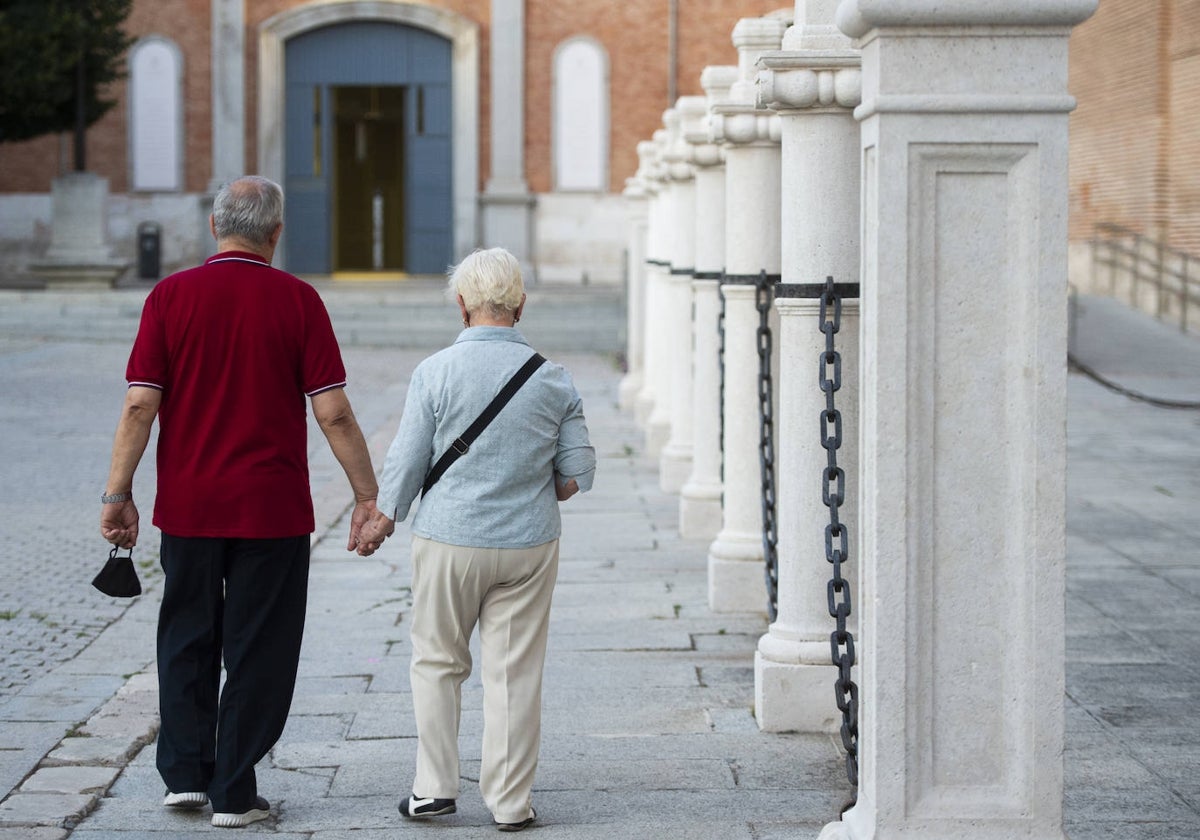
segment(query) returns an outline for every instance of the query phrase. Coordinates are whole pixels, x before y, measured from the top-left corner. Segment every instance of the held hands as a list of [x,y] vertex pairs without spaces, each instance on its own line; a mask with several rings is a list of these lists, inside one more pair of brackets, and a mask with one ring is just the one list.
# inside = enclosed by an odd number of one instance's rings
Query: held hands
[[381,546],[385,539],[394,532],[395,523],[380,511],[373,500],[358,502],[352,515],[350,538],[347,548],[348,551],[355,551],[361,556],[370,556]]
[[121,502],[103,505],[100,521],[100,530],[104,539],[125,549],[135,547],[139,531],[139,515],[135,502],[131,499]]

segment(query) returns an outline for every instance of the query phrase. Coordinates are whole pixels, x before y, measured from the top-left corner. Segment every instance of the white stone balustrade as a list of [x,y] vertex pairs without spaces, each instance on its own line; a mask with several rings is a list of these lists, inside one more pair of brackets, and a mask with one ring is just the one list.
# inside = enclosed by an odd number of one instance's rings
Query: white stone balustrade
[[993,0],[987,3],[947,3],[930,0],[842,0],[836,22],[862,49],[861,151],[863,243],[860,436],[861,698],[858,804],[822,832],[822,838],[941,838],[1062,840],[1064,654],[1067,133],[1067,52],[1070,29],[1094,12],[1096,0]]
[[[692,159],[696,168],[695,263],[692,285],[694,295],[692,389],[693,449],[692,470],[681,491],[679,521],[680,535],[686,538],[713,540],[719,531],[722,519],[721,442],[720,438],[721,418],[718,323],[720,314],[719,283],[724,267],[725,233],[724,227],[725,197],[724,155],[721,147],[712,141],[707,114],[685,133],[685,139],[693,145]],[[737,68],[730,66],[709,66],[701,73],[701,84],[706,93],[706,105],[709,109],[726,101],[731,85],[737,80]]]
[[715,107],[709,120],[714,140],[724,146],[726,163],[725,280],[721,288],[725,298],[724,451],[724,498],[722,528],[709,548],[709,605],[716,612],[765,612],[767,598],[764,580],[759,453],[758,367],[754,279],[763,271],[777,276],[780,270],[780,140],[778,116],[755,109],[754,80],[758,58],[766,51],[778,50],[787,24],[776,18],[746,18],[736,23],[732,40],[739,53],[739,79],[731,87],[729,104]]
[[[667,263],[665,220],[666,201],[663,189],[660,155],[666,132],[660,129],[655,131],[652,140],[639,145],[639,157],[644,153],[642,182],[648,196],[646,252],[644,263],[644,356],[643,385],[637,399],[636,418],[643,427],[648,455],[657,456],[669,430],[664,424],[666,394],[661,391],[666,350],[661,326],[663,274]],[[656,425],[652,435],[651,428],[652,416]]]
[[[827,275],[838,283],[857,285],[859,269],[859,127],[851,112],[861,99],[860,54],[835,26],[830,0],[797,0],[794,23],[783,36],[784,51],[766,53],[759,59],[758,103],[778,113],[782,131],[782,284],[775,306],[781,321],[776,343],[782,356],[774,378],[778,394],[776,468],[778,593],[776,618],[759,642],[755,660],[756,720],[765,731],[837,731],[842,718],[833,701],[837,668],[832,665],[829,636],[834,628],[825,591],[832,570],[824,554],[824,530],[830,514],[822,499],[822,480],[828,457],[819,444],[825,397],[814,374],[826,339],[820,331],[820,296]],[[858,300],[844,300],[837,346],[842,358],[842,386],[836,395],[845,443],[837,455],[847,478],[845,503],[839,508],[839,518],[851,535],[851,556],[842,573],[851,583],[851,630],[860,610],[857,588],[857,384]]]

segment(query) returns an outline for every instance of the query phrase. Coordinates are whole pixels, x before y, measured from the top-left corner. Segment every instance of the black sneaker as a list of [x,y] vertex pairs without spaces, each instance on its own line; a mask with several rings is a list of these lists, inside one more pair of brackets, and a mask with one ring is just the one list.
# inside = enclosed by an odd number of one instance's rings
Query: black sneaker
[[415,794],[405,798],[399,803],[398,809],[402,816],[411,819],[418,819],[456,813],[456,803],[455,799],[419,798]]
[[530,812],[530,816],[521,821],[513,823],[496,823],[499,831],[508,832],[515,832],[522,831],[533,823],[536,818],[536,811],[531,807]]

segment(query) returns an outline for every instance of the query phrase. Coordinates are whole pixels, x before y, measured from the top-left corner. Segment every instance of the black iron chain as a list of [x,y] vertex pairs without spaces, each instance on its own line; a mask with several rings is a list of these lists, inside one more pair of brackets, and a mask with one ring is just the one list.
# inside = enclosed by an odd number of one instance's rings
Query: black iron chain
[[820,420],[821,445],[827,451],[827,465],[823,473],[822,486],[823,503],[829,508],[830,521],[825,530],[825,557],[832,566],[832,576],[827,588],[828,610],[836,622],[836,629],[830,636],[832,664],[838,668],[835,690],[837,706],[842,713],[841,738],[847,754],[846,765],[848,779],[855,791],[851,804],[856,797],[858,782],[858,688],[851,677],[855,661],[854,639],[846,626],[851,612],[850,586],[842,574],[842,564],[848,560],[848,530],[839,518],[839,507],[846,502],[846,478],[844,470],[837,465],[837,453],[842,441],[842,417],[835,404],[835,395],[841,386],[841,357],[835,348],[835,336],[840,328],[842,302],[830,275],[820,300],[819,327],[825,338],[825,348],[819,356],[819,383],[827,401]]
[[773,622],[777,618],[778,598],[778,571],[773,403],[773,383],[771,365],[773,341],[769,321],[769,315],[773,299],[774,279],[763,270],[755,284],[755,303],[759,318],[756,337],[759,364],[758,385],[759,417],[759,452],[761,487],[762,533],[765,567],[764,571],[767,594],[769,619]]
[[722,286],[723,278],[718,284],[718,294],[720,306],[717,321],[718,343],[719,393],[718,401],[719,411],[719,431],[718,435],[719,449],[722,456],[720,467],[720,476],[723,487],[724,481],[724,435],[725,353],[726,339],[725,335],[726,299]]

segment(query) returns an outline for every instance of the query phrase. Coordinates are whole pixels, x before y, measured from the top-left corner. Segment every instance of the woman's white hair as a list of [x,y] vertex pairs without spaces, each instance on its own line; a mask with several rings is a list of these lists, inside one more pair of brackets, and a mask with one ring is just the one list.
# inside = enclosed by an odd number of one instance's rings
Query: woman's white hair
[[512,314],[521,304],[524,288],[519,261],[509,252],[499,247],[475,250],[450,271],[448,290],[450,298],[461,295],[468,313],[483,310],[493,317],[502,317]]

